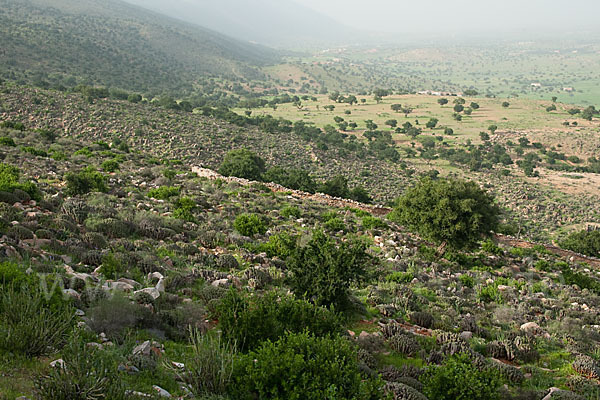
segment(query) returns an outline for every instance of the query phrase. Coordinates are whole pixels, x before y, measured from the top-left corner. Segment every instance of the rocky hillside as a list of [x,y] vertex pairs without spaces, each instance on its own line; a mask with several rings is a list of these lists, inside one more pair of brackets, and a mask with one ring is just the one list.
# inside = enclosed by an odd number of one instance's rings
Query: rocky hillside
[[[292,398],[299,388],[317,398],[380,399],[386,393],[397,399],[437,399],[455,381],[464,389],[476,384],[487,390],[481,399],[598,399],[600,372],[600,272],[588,265],[554,255],[540,246],[524,249],[488,241],[472,252],[449,251],[440,256],[437,248],[391,222],[357,207],[339,207],[274,191],[260,184],[247,185],[201,176],[192,171],[192,164],[214,165],[220,160],[216,150],[235,143],[237,134],[275,159],[292,160],[293,149],[304,155],[292,139],[228,126],[198,115],[174,113],[146,106],[104,101],[89,105],[77,96],[5,87],[0,135],[0,391],[3,398],[71,399],[172,397],[209,399]],[[327,169],[326,151],[315,152],[322,172]],[[276,382],[292,382],[291,388]]]

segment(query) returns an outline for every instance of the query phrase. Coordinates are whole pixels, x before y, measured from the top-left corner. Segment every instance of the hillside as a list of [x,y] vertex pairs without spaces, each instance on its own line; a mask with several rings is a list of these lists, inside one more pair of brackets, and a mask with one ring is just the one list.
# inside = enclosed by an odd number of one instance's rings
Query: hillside
[[166,92],[182,95],[196,92],[210,77],[249,80],[263,78],[259,67],[277,61],[277,54],[267,48],[239,41],[209,30],[169,18],[117,0],[108,0],[100,3],[93,0],[1,0],[0,5],[0,76],[44,85],[73,87],[77,84],[99,84],[142,92],[151,91],[155,93]]
[[[316,378],[309,390],[319,391],[326,382],[335,382],[344,399],[361,390],[380,400],[384,389],[398,398],[421,399],[447,387],[428,376],[455,370],[453,378],[487,382],[488,398],[515,399],[595,399],[598,393],[600,289],[597,269],[551,253],[539,246],[516,248],[487,241],[472,251],[452,251],[440,256],[435,246],[387,219],[370,215],[367,207],[343,207],[272,191],[265,186],[196,175],[187,158],[152,154],[132,135],[118,137],[105,132],[104,123],[112,121],[108,105],[129,124],[127,103],[86,104],[76,94],[66,98],[55,93],[4,87],[3,108],[11,107],[17,89],[22,106],[19,125],[16,111],[0,119],[0,381],[0,392],[4,398],[71,399],[83,391],[106,394],[112,399],[147,398],[148,394],[234,400],[252,394],[260,398],[263,384],[287,397],[297,387],[271,387],[273,381],[296,379],[292,372]],[[154,109],[169,128],[157,125],[155,148],[169,143],[159,138],[180,127],[176,120],[189,117]],[[73,120],[51,110],[55,103],[72,111],[82,108]],[[304,289],[294,277],[308,270],[311,285]],[[327,299],[328,282],[346,289]],[[212,164],[200,150],[194,163]],[[152,112],[138,105],[135,112],[151,119]],[[324,268],[339,268],[323,282]],[[193,117],[206,128],[215,121]],[[343,275],[347,269],[356,269],[356,279]],[[300,356],[323,363],[294,362]],[[308,298],[320,305],[304,300],[308,290],[318,291]],[[54,130],[50,124],[60,119],[64,125]],[[124,126],[122,132],[136,131],[133,125]],[[328,365],[333,373],[324,373],[323,365]]]
[[327,45],[351,43],[364,36],[359,30],[343,25],[332,19],[315,11],[303,6],[292,0],[255,0],[250,2],[242,0],[221,0],[217,2],[206,0],[187,1],[183,0],[175,0],[167,2],[159,0],[126,0],[127,2],[160,12],[175,18],[203,26],[246,41],[252,41],[271,46],[281,47],[286,49],[295,48],[305,49],[313,46],[319,48]]
[[[363,185],[380,204],[389,204],[409,187],[419,175],[437,171],[444,176],[459,176],[475,180],[495,194],[500,205],[507,210],[506,217],[515,234],[545,242],[560,238],[570,231],[585,228],[587,224],[596,221],[600,211],[597,191],[593,183],[598,174],[550,170],[548,162],[536,166],[542,177],[526,176],[516,162],[522,158],[517,147],[511,149],[504,138],[501,143],[515,160],[512,165],[497,164],[488,166],[487,152],[473,152],[473,156],[480,155],[473,162],[483,163],[485,167],[474,170],[470,165],[472,147],[465,147],[467,142],[480,140],[477,129],[456,130],[456,134],[442,136],[444,127],[424,131],[415,141],[415,154],[404,149],[413,147],[405,134],[395,134],[399,141],[395,146],[399,159],[392,161],[387,155],[391,146],[386,142],[368,141],[358,133],[355,140],[343,139],[341,134],[325,135],[321,131],[315,136],[303,136],[302,132],[272,130],[266,120],[261,126],[232,124],[203,114],[199,109],[193,113],[167,110],[155,104],[135,104],[107,99],[99,99],[90,104],[78,93],[66,94],[5,84],[1,98],[1,118],[22,122],[31,129],[51,127],[71,136],[90,141],[119,139],[128,141],[138,149],[164,159],[179,159],[189,166],[218,167],[227,151],[236,148],[248,148],[263,157],[268,165],[304,169],[319,179],[329,179],[341,174],[349,179],[350,186]],[[573,139],[573,147],[580,143],[592,143],[593,130],[584,127],[577,137],[575,128],[568,137]],[[452,115],[452,107],[441,108],[433,99],[432,112]],[[556,135],[544,140],[549,151],[553,141],[565,136],[557,130]],[[520,136],[529,136],[532,143],[536,140],[530,131],[510,136],[515,143]],[[542,151],[529,144],[525,150],[546,158]],[[446,149],[460,150],[467,153],[447,153],[442,158],[438,153]],[[491,103],[473,115],[491,112]],[[367,108],[389,108],[389,104],[379,105],[372,103]],[[558,114],[547,121],[560,126]],[[280,105],[281,113],[289,113],[288,105]],[[516,105],[509,115],[522,113]],[[414,118],[427,121],[424,113],[423,118],[416,116],[410,120],[415,123]],[[331,121],[336,113],[325,112]],[[339,103],[339,114],[347,118]],[[465,127],[472,125],[465,116]],[[563,141],[565,150],[569,148],[568,141]],[[562,162],[558,160],[553,167],[560,167]],[[433,138],[443,136],[442,142]],[[321,100],[325,103],[332,104],[331,100]],[[584,180],[592,183],[579,185]],[[598,123],[594,119],[589,127]]]

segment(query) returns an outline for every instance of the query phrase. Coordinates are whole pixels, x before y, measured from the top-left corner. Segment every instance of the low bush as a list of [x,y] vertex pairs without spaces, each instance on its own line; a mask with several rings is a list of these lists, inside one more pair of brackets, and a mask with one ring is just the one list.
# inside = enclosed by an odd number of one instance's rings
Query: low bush
[[67,184],[66,194],[70,196],[83,195],[93,191],[100,192],[106,192],[108,189],[106,185],[106,177],[91,167],[89,167],[77,173],[67,173],[65,177]]
[[118,171],[120,167],[119,162],[113,159],[109,160],[105,160],[101,165],[102,170],[109,173]]
[[74,324],[74,311],[67,303],[54,303],[50,304],[43,294],[27,287],[22,287],[18,291],[12,286],[4,287],[0,296],[0,349],[33,357],[49,354],[57,350],[66,343],[67,337]]
[[110,337],[118,340],[122,339],[126,330],[135,327],[139,320],[141,313],[141,309],[139,305],[130,301],[123,295],[116,291],[113,296],[109,298],[100,299],[93,307],[87,310],[87,314],[88,326],[97,333],[103,332]]
[[41,193],[35,184],[31,181],[25,182],[20,182],[20,172],[18,168],[4,163],[0,163],[0,192],[4,192],[13,193],[20,190],[28,194],[30,198],[37,201],[41,200]]
[[152,189],[148,191],[148,197],[157,199],[162,200],[167,200],[172,197],[179,196],[180,192],[180,188],[168,186],[163,186],[158,188]]
[[232,176],[254,180],[261,180],[262,175],[265,171],[265,161],[254,153],[246,149],[240,149],[238,150],[233,150],[227,153],[218,171],[221,174],[225,176]]
[[492,370],[480,371],[473,363],[467,354],[461,354],[450,357],[446,360],[442,366],[430,366],[421,380],[424,384],[424,394],[431,400],[493,400],[500,399],[500,394],[499,389],[501,381],[497,374]]
[[264,234],[267,230],[267,225],[263,218],[256,214],[242,214],[237,216],[234,222],[234,228],[242,235],[251,237],[257,234]]
[[350,285],[361,280],[366,273],[366,267],[373,258],[366,253],[366,244],[356,239],[352,239],[339,243],[327,236],[321,231],[315,231],[310,240],[305,246],[296,248],[288,260],[288,268],[292,273],[288,281],[293,292],[300,296],[304,296],[318,305],[334,306],[338,309],[344,309],[348,304],[348,298]]
[[269,293],[262,296],[246,297],[234,290],[230,290],[222,300],[217,310],[220,327],[226,340],[237,345],[238,349],[245,350],[256,348],[264,340],[275,340],[280,337],[286,332],[294,332],[298,333],[307,330],[317,336],[322,336],[342,332],[340,316],[325,308],[320,307],[303,300],[297,300],[290,296],[279,297],[276,293]]
[[600,257],[600,230],[596,230],[590,232],[584,231],[571,233],[567,238],[560,242],[560,246],[566,249],[582,254],[595,257]]
[[35,381],[35,391],[38,398],[58,400],[88,400],[105,399],[124,400],[129,397],[125,393],[125,388],[122,382],[122,378],[118,375],[116,362],[111,358],[109,353],[87,346],[84,341],[76,337],[71,340],[69,345],[64,349],[61,356],[64,362],[63,367],[58,366],[49,370],[47,374],[38,376]]
[[266,342],[257,350],[241,357],[235,362],[232,383],[228,388],[233,399],[250,400],[258,398],[279,400],[290,399],[370,400],[383,398],[381,380],[373,378],[366,378],[360,374],[356,349],[349,341],[340,337],[317,338],[305,332],[300,334],[288,334],[274,342]]

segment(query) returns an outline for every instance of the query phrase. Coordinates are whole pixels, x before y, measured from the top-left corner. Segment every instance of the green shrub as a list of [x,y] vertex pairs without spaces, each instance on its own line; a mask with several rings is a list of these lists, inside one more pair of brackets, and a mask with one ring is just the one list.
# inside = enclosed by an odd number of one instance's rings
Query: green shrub
[[412,273],[408,272],[393,272],[386,277],[386,280],[390,282],[394,282],[402,284],[406,284],[410,283],[414,279],[414,275]]
[[489,284],[491,285],[482,286],[479,290],[477,294],[477,298],[481,301],[485,303],[494,302],[501,304],[503,301],[502,297],[497,285],[493,284]]
[[179,196],[180,192],[180,188],[176,187],[168,186],[163,186],[158,188],[152,189],[148,191],[148,197],[157,199],[162,200],[167,200],[171,197]]
[[236,231],[245,236],[251,237],[257,234],[262,234],[266,233],[267,229],[267,225],[262,217],[256,214],[242,214],[237,216],[234,222],[234,227]]
[[266,342],[256,351],[240,357],[235,363],[232,383],[229,387],[230,395],[236,399],[271,399],[275,400],[294,399],[366,400],[382,398],[381,380],[363,377],[360,372],[357,360],[356,350],[350,342],[340,337],[318,338],[306,333],[300,334],[288,334],[275,342]]
[[254,180],[261,180],[262,175],[265,171],[265,162],[258,156],[254,153],[246,149],[240,149],[238,150],[233,150],[227,153],[218,171],[221,175],[228,176],[232,176]]
[[287,218],[293,217],[296,218],[300,218],[301,214],[301,212],[299,208],[295,206],[286,206],[281,209],[280,213],[282,217]]
[[567,265],[561,265],[562,278],[565,284],[570,285],[576,285],[583,289],[587,289],[599,295],[600,295],[600,282],[593,278],[583,274],[574,271]]
[[67,184],[66,194],[70,196],[82,195],[93,191],[98,192],[106,192],[108,189],[106,185],[106,178],[92,167],[88,167],[76,173],[67,173],[65,177]]
[[0,296],[0,348],[4,350],[22,354],[31,357],[49,354],[57,350],[66,342],[68,334],[73,327],[74,315],[72,308],[64,303],[51,305],[41,293],[32,289],[22,287],[17,291],[13,286],[4,287]]
[[11,137],[0,137],[0,145],[14,147],[16,147],[16,145],[14,141]]
[[387,224],[382,220],[379,218],[369,215],[363,217],[361,222],[364,229],[383,229],[387,228]]
[[173,217],[179,219],[190,222],[196,222],[196,218],[195,218],[193,213],[197,206],[196,202],[192,199],[188,197],[182,197],[178,199],[174,204],[175,208],[173,212]]
[[271,235],[266,243],[261,244],[259,247],[259,252],[265,252],[270,257],[274,257],[276,256],[283,260],[287,259],[291,255],[293,251],[296,247],[297,238],[286,233]]
[[33,199],[37,201],[41,200],[41,193],[35,184],[30,181],[23,183],[20,182],[20,172],[18,168],[4,163],[0,163],[0,191],[3,192],[13,193],[18,190],[25,192]]
[[19,289],[32,281],[31,277],[26,274],[17,264],[9,262],[0,263],[0,288],[5,287],[11,286],[17,289]]
[[560,242],[560,246],[566,249],[582,254],[595,257],[600,257],[600,230],[596,230],[590,232],[584,231],[571,233],[567,238]]
[[28,147],[23,147],[22,150],[23,152],[31,154],[38,157],[47,157],[48,155],[48,153],[44,150],[38,149],[31,146],[26,146]]
[[120,167],[119,162],[113,159],[109,160],[105,160],[101,165],[102,170],[110,173],[118,171]]
[[483,242],[481,247],[484,252],[495,255],[501,255],[503,254],[503,250],[491,240],[487,239],[489,240],[487,240]]
[[298,333],[307,330],[317,336],[340,333],[342,328],[340,318],[333,312],[303,300],[297,300],[290,296],[278,297],[277,293],[269,293],[262,296],[246,297],[232,289],[222,300],[217,309],[221,329],[225,339],[231,343],[235,343],[240,350],[254,349],[262,342],[266,340],[276,340],[286,332],[293,332]]
[[139,320],[141,313],[141,309],[139,305],[132,302],[119,292],[115,292],[112,297],[99,299],[93,307],[87,310],[88,322],[89,327],[97,333],[103,332],[113,339],[121,340],[126,330],[135,327]]
[[38,398],[58,400],[88,400],[105,399],[124,400],[130,397],[125,395],[125,388],[122,382],[122,378],[118,375],[116,362],[110,357],[110,353],[87,346],[85,342],[76,336],[63,351],[61,356],[64,362],[64,368],[51,368],[46,375],[38,376],[35,381],[35,391]]
[[335,217],[326,221],[324,225],[328,230],[336,232],[340,231],[344,231],[346,229],[346,225],[343,220],[339,217]]
[[178,374],[179,379],[189,385],[192,391],[195,396],[201,396],[215,394],[220,395],[225,394],[229,383],[232,377],[234,361],[233,348],[227,343],[222,341],[221,337],[210,334],[203,335],[197,330],[190,329],[190,341],[192,349],[191,355],[185,362],[185,372]]
[[464,274],[459,277],[459,280],[463,286],[470,288],[473,288],[475,284],[475,281],[473,277],[469,275],[465,274]]
[[459,354],[451,357],[446,360],[442,366],[430,366],[421,380],[424,384],[424,393],[429,400],[493,400],[500,399],[500,394],[499,389],[501,381],[497,374],[492,370],[480,371],[473,363],[467,354]]
[[445,243],[451,247],[456,249],[472,247],[483,237],[489,235],[498,225],[499,208],[494,204],[493,198],[482,190],[476,183],[456,179],[436,180],[429,178],[424,178],[414,187],[408,190],[398,201],[389,218],[418,232],[425,238],[440,243]]
[[275,167],[268,170],[263,176],[263,180],[267,182],[273,182],[290,189],[303,191],[311,193],[315,192],[317,188],[317,183],[306,171],[298,169],[287,169],[280,167]]
[[89,147],[83,147],[83,148],[79,150],[74,152],[73,155],[83,155],[87,157],[91,157],[93,154]]
[[344,308],[347,304],[350,285],[362,279],[366,272],[365,266],[373,259],[366,252],[366,245],[356,239],[352,239],[339,243],[325,235],[322,231],[315,231],[310,240],[305,246],[296,248],[288,260],[288,269],[292,272],[292,276],[288,278],[288,282],[293,292],[300,296],[304,296],[319,305],[329,306],[333,305],[337,308]]

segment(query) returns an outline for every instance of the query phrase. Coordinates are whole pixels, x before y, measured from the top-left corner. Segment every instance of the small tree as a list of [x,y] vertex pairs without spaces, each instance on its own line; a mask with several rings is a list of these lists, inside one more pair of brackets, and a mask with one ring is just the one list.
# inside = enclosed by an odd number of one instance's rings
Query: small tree
[[265,171],[265,164],[264,160],[252,152],[246,149],[239,149],[237,150],[233,150],[227,153],[219,169],[219,173],[225,176],[232,176],[254,180],[260,180],[262,175]]
[[288,268],[293,274],[287,281],[295,295],[304,296],[318,305],[333,306],[338,310],[347,307],[350,284],[362,279],[366,272],[365,267],[372,259],[366,252],[366,246],[363,242],[353,239],[340,243],[329,237],[321,231],[315,231],[307,244],[296,249],[288,259]]
[[493,134],[495,133],[498,128],[498,126],[494,124],[488,127],[488,130]]
[[478,185],[473,182],[456,179],[442,179],[436,180],[426,177],[421,180],[416,186],[408,190],[397,202],[394,210],[390,215],[390,219],[404,225],[418,232],[426,239],[445,244],[457,249],[473,247],[481,239],[497,228],[498,224],[499,208],[494,204],[493,197],[484,192]]
[[395,128],[397,126],[398,122],[396,119],[390,119],[385,122],[385,124],[391,127],[391,128]]
[[445,98],[441,98],[437,100],[438,104],[441,104],[439,105],[443,106],[449,103],[448,99]]
[[393,104],[392,106],[391,104],[391,109],[396,112],[398,112],[402,109],[402,105],[400,104]]
[[430,129],[434,129],[437,125],[439,121],[437,118],[432,118],[426,123],[426,127]]
[[506,101],[502,103],[502,107],[504,108],[508,108],[510,105],[510,103]]

